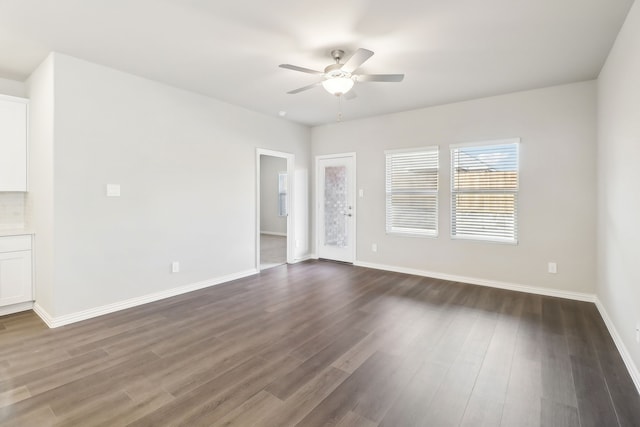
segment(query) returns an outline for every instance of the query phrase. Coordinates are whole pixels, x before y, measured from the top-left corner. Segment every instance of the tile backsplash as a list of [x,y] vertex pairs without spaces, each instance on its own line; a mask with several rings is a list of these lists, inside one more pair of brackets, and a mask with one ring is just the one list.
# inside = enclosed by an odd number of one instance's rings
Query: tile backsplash
[[0,192],[0,229],[4,229],[23,228],[25,225],[25,193],[15,192]]

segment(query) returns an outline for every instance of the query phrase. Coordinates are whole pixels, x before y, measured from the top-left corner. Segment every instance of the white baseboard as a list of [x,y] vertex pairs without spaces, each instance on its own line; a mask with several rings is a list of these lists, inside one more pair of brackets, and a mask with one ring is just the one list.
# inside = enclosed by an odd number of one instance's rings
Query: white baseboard
[[640,395],[640,373],[631,356],[604,307],[595,294],[591,294],[559,290],[529,286],[469,277],[452,275],[440,273],[407,268],[356,261],[354,265],[363,267],[415,275],[484,286],[529,293],[595,303],[595,304],[609,331],[631,377]]
[[[509,290],[589,302],[594,302],[608,329],[637,389],[640,395],[640,373],[603,305],[595,295],[591,294],[543,288],[441,273],[365,262],[355,261],[354,265],[363,267],[427,277]],[[0,308],[0,315],[4,315],[32,309],[50,328],[54,328],[103,315],[197,290],[253,275],[258,273],[257,269],[246,270],[246,271],[199,282],[98,307],[54,318],[37,303],[28,302]],[[300,262],[310,259],[318,259],[314,253],[296,260],[296,262]]]
[[286,237],[288,233],[269,231],[260,231],[260,234],[270,235],[277,236]]
[[8,306],[0,307],[0,316],[2,316],[30,310],[33,308],[34,304],[31,300],[28,302],[13,304]]
[[[49,328],[55,328],[54,324],[55,322],[53,317],[36,302],[36,303],[33,304],[33,310]],[[62,325],[58,325],[56,326],[60,326]]]
[[50,328],[54,328],[84,320],[149,303],[201,289],[257,274],[258,270],[253,269],[187,285],[182,286],[164,291],[133,298],[118,302],[65,315],[56,317],[52,316],[41,307],[37,302],[33,305],[33,309]]
[[311,254],[307,254],[295,259],[294,258],[293,264],[294,264],[306,261],[314,258],[313,257]]
[[369,268],[427,277],[470,284],[528,293],[589,302],[595,302],[596,298],[595,294],[584,293],[545,288],[510,283],[470,277],[453,275],[442,273],[380,264],[356,261],[353,265]]
[[595,304],[608,329],[619,352],[635,385],[639,395],[640,395],[640,372],[638,368],[635,364],[629,352],[617,330],[613,322],[609,316],[604,306],[598,298],[595,299]]

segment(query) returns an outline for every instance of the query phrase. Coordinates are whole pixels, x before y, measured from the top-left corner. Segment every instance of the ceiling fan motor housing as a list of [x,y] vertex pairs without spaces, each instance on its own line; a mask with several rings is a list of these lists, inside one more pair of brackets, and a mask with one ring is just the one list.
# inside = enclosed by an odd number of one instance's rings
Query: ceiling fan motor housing
[[331,55],[332,57],[338,64],[340,61],[344,56],[344,51],[340,49],[335,49],[331,51]]
[[337,63],[328,66],[324,68],[325,77],[328,78],[349,78],[351,77],[351,73],[345,71],[340,68],[344,65],[342,64]]

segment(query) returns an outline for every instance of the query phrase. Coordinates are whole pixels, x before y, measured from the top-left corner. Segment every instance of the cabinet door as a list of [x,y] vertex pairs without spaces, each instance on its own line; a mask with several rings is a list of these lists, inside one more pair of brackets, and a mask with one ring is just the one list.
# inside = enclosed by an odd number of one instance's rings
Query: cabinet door
[[0,96],[0,191],[27,191],[27,101],[19,98]]
[[19,303],[33,301],[32,292],[31,251],[14,252],[0,253],[0,306],[4,306]]

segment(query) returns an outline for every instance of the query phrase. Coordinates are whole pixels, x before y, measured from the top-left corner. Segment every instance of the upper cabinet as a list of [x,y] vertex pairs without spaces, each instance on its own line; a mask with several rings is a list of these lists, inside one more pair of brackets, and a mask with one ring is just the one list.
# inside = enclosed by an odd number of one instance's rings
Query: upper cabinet
[[22,98],[0,95],[0,191],[12,191],[23,192],[27,191],[27,152],[28,100]]

